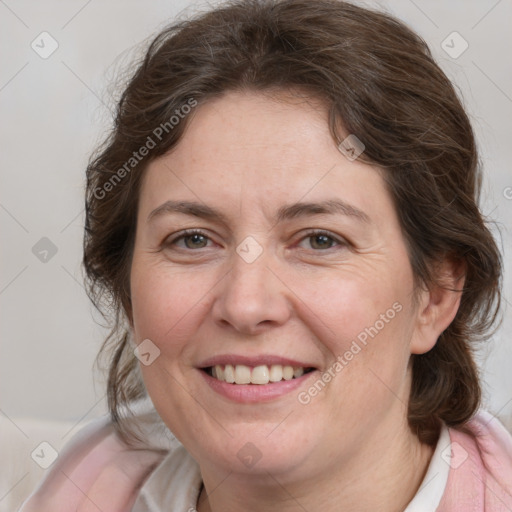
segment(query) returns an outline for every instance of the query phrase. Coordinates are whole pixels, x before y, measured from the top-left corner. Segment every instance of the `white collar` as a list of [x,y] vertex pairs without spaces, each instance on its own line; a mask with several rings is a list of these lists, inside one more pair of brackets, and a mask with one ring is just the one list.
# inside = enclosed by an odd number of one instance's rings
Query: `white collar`
[[447,454],[450,450],[450,439],[448,427],[443,423],[437,444],[426,474],[415,496],[403,512],[433,512],[437,510],[445,490],[450,469],[449,463],[446,460]]

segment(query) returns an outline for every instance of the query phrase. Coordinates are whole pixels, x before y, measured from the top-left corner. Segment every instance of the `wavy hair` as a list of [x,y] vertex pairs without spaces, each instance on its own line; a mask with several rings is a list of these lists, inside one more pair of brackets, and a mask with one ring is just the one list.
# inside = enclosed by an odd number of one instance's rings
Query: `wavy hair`
[[[87,169],[84,257],[88,294],[96,306],[112,320],[111,331],[98,356],[108,361],[108,407],[117,430],[128,441],[130,436],[118,411],[146,393],[130,340],[131,299],[129,279],[141,179],[148,164],[174,147],[182,137],[189,118],[186,114],[175,126],[169,121],[194,100],[198,105],[229,91],[299,90],[322,100],[328,108],[330,131],[337,144],[347,132],[355,134],[365,143],[364,159],[382,168],[399,217],[417,287],[437,284],[436,263],[448,257],[462,263],[467,273],[457,316],[428,353],[412,356],[413,381],[408,406],[409,425],[423,443],[435,444],[441,419],[451,427],[462,427],[480,406],[481,389],[473,352],[477,341],[485,339],[496,320],[500,305],[501,256],[478,206],[481,174],[472,126],[452,84],[433,59],[425,42],[396,18],[339,0],[235,0],[165,28],[156,36],[135,69],[118,103],[115,123],[108,138],[91,159]],[[157,142],[144,159],[133,161],[134,153],[148,144],[148,137]]]

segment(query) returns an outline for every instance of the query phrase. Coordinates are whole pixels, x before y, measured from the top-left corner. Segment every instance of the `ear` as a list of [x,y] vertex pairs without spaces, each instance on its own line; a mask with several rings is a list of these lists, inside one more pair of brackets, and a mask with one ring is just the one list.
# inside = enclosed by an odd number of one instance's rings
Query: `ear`
[[411,354],[424,354],[433,348],[442,332],[447,329],[455,317],[459,308],[465,279],[465,264],[447,258],[433,268],[437,282],[420,292],[418,300],[416,324],[410,345]]

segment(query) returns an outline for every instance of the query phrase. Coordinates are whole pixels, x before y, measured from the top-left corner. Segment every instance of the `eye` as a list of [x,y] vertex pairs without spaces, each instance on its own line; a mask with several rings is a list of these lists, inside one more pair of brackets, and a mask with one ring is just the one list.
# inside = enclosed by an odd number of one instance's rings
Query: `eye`
[[177,236],[166,241],[165,244],[167,246],[175,246],[181,249],[186,249],[190,250],[206,248],[211,241],[209,237],[202,232],[198,230],[187,230],[182,232]]
[[300,240],[299,245],[304,247],[303,243],[307,242],[309,246],[305,248],[310,248],[316,251],[328,250],[336,246],[346,246],[347,243],[335,237],[330,233],[326,231],[320,230],[316,230],[305,234],[307,235]]

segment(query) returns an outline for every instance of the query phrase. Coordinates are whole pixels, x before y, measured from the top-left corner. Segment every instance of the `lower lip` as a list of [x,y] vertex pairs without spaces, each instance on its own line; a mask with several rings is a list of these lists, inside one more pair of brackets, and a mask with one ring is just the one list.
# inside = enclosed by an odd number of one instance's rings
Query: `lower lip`
[[296,390],[305,383],[305,381],[317,372],[313,371],[303,375],[303,376],[289,380],[284,380],[274,383],[262,385],[254,384],[241,385],[228,383],[217,379],[211,376],[201,369],[199,371],[208,385],[217,393],[235,402],[244,403],[254,403],[271,401]]

